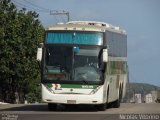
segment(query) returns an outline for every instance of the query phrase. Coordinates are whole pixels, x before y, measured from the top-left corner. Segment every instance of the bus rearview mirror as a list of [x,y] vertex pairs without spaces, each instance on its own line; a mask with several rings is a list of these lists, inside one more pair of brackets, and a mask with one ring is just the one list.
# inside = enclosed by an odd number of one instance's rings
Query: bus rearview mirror
[[37,61],[41,61],[42,59],[42,53],[43,43],[40,43],[40,44],[37,50]]
[[108,49],[103,49],[103,62],[108,62]]

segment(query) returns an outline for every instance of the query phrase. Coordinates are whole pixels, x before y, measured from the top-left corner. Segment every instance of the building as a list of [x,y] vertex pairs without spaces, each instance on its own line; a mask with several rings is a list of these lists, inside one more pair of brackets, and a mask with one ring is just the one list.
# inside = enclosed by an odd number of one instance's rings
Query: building
[[135,103],[142,103],[142,99],[141,94],[137,93],[136,95],[135,93]]
[[148,103],[152,103],[153,102],[153,98],[151,93],[147,94],[146,94],[145,98],[145,102]]
[[160,101],[160,90],[154,90],[156,91],[151,91],[153,102],[157,102]]

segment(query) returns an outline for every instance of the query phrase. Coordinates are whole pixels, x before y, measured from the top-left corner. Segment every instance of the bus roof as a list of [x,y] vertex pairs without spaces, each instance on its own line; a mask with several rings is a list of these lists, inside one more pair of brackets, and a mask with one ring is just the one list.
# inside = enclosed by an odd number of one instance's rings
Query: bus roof
[[46,30],[50,31],[51,30],[70,30],[85,31],[94,31],[105,32],[106,30],[109,31],[115,32],[119,33],[126,34],[126,31],[117,26],[114,26],[110,24],[102,22],[90,21],[69,21],[71,22],[63,23],[58,23],[54,25],[48,27]]

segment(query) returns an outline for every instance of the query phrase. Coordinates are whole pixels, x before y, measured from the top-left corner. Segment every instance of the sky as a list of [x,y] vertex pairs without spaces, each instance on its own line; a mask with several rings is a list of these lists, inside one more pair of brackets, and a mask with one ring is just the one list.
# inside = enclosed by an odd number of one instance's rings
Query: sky
[[160,12],[159,14],[160,8],[160,0],[10,0],[20,9],[25,6],[29,10],[35,10],[39,14],[39,18],[41,22],[44,27],[55,24],[58,22],[63,22],[67,21],[67,16],[56,16],[50,15],[50,10],[57,11],[62,11],[62,10],[70,12],[70,21],[80,21],[78,20],[87,21],[99,21],[109,23],[113,25],[118,26],[126,30],[127,34],[128,46],[128,61],[130,77],[130,82],[147,83],[155,85],[160,86],[160,40]]

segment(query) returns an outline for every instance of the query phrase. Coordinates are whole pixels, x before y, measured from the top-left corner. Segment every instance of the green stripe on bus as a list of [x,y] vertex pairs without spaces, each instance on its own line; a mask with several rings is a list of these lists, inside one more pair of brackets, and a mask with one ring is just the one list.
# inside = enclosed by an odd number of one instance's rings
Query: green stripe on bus
[[61,84],[61,88],[76,88],[89,89],[94,89],[98,86],[96,85],[82,85],[68,84]]
[[[76,88],[79,89],[77,88],[82,89],[94,89],[98,87],[98,85],[83,85],[69,84],[56,84],[61,86],[59,87],[61,88]],[[52,88],[54,84],[48,84],[46,85],[50,88]]]

